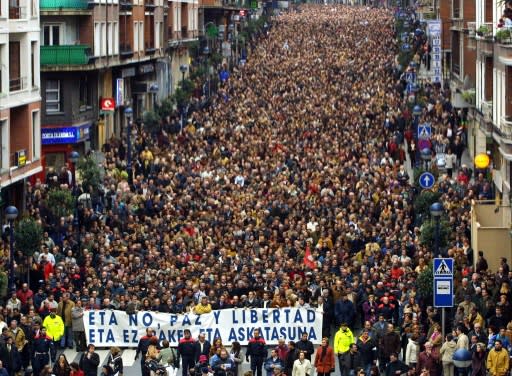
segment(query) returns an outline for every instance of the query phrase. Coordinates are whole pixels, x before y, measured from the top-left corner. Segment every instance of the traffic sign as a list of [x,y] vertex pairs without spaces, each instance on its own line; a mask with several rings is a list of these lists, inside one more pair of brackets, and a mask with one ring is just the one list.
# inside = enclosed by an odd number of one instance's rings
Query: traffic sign
[[422,124],[418,124],[418,138],[421,139],[429,139],[431,136],[432,132],[432,128],[430,124],[428,123],[424,123]]
[[449,307],[453,307],[453,282],[454,262],[453,258],[435,258],[433,263],[434,293],[434,305],[436,308]]
[[407,82],[408,82],[412,83],[416,81],[416,73],[414,72],[406,72],[405,77]]
[[419,179],[419,183],[420,187],[424,189],[428,189],[432,188],[435,182],[435,178],[433,174],[429,172],[424,172],[420,175]]

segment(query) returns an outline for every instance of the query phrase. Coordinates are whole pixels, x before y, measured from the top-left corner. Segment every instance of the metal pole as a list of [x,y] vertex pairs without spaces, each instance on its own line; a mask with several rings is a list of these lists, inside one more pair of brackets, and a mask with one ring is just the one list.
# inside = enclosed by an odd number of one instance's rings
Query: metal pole
[[444,341],[445,335],[445,309],[443,306],[441,313],[442,336],[442,337]]
[[76,231],[77,237],[78,252],[80,252],[80,225],[78,209],[78,191],[76,181],[76,163],[73,163],[73,172],[72,176],[73,186],[73,193],[75,201],[74,216],[74,223]]
[[182,85],[181,83],[182,89],[184,89],[184,83],[185,73],[186,72],[182,71]]
[[131,117],[128,117],[127,132],[127,166],[128,178],[128,182],[130,186],[131,187],[133,183],[132,162],[131,140],[131,128],[132,124]]
[[15,290],[16,286],[15,285],[15,279],[14,275],[15,271],[14,264],[14,222],[13,220],[9,220],[10,234],[10,278],[9,285],[11,290]]
[[437,257],[441,257],[439,250],[439,246],[440,228],[440,218],[436,216],[435,238],[435,250]]

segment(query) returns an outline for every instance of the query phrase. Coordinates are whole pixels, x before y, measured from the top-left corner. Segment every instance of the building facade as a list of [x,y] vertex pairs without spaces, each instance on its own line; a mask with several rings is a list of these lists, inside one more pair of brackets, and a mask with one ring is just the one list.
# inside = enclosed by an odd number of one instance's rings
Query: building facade
[[82,154],[91,149],[98,149],[114,135],[120,137],[126,128],[125,108],[132,107],[134,120],[142,119],[144,112],[153,110],[156,103],[170,96],[179,76],[179,64],[189,63],[187,43],[197,38],[197,0],[183,1],[150,0],[41,0],[41,83],[43,100],[42,113],[42,142],[46,168],[58,169],[65,165],[70,151],[77,150]]
[[26,179],[41,171],[41,152],[40,127],[41,123],[40,102],[40,73],[39,64],[40,60],[39,41],[39,8],[37,0],[13,0],[0,2],[0,142],[2,146],[0,150],[0,187],[2,194],[2,201],[22,207],[23,199],[23,184]]

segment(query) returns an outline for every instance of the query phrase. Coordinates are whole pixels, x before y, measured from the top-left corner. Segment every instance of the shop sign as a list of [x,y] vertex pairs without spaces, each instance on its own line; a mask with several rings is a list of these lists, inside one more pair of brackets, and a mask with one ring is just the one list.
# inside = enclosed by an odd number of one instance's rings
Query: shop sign
[[146,74],[154,72],[154,65],[152,64],[144,64],[139,66],[139,74]]
[[26,150],[24,149],[22,150],[20,150],[15,153],[16,162],[16,166],[18,167],[22,167],[26,165]]
[[123,78],[120,78],[116,79],[116,100],[117,106],[120,106],[124,104],[124,80]]
[[115,109],[115,102],[114,98],[102,98],[100,102],[100,109],[103,111],[114,111]]
[[81,126],[71,127],[45,128],[42,128],[41,133],[41,141],[42,145],[63,144],[72,144],[86,140],[89,138],[89,129],[91,125],[90,123]]

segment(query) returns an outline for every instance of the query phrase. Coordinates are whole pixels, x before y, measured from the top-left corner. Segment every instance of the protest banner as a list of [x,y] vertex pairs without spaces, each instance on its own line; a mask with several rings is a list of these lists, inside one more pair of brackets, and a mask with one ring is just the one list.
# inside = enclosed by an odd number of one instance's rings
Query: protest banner
[[106,347],[115,346],[127,348],[136,347],[140,338],[145,335],[146,328],[150,327],[154,330],[159,341],[167,339],[171,346],[177,346],[180,339],[184,337],[183,331],[188,328],[196,339],[199,333],[205,333],[207,339],[212,343],[215,338],[220,337],[223,343],[231,343],[238,340],[244,346],[252,336],[254,329],[259,328],[262,336],[268,344],[277,344],[279,338],[283,337],[287,340],[299,340],[304,332],[308,334],[310,340],[315,344],[319,344],[321,340],[322,328],[322,314],[313,309],[295,308],[267,309],[259,308],[257,309],[229,309],[214,311],[207,314],[197,315],[192,313],[184,314],[174,314],[157,312],[143,311],[130,315],[123,311],[111,310],[90,310],[85,313],[84,320],[87,342],[99,347]]

